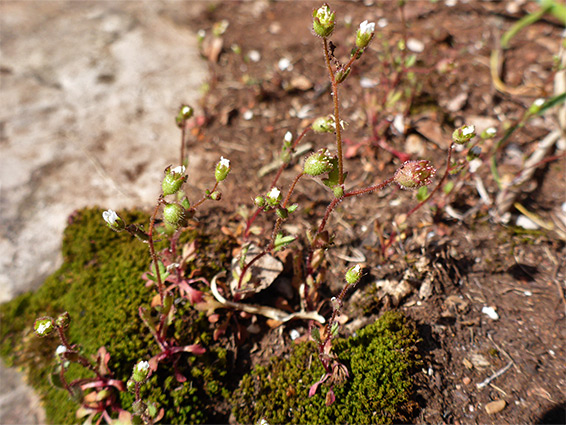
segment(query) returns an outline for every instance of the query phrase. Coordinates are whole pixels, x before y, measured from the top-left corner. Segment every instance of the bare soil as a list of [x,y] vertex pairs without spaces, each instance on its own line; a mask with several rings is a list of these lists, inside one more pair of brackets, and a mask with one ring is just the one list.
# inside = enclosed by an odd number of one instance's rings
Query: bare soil
[[[438,169],[437,182],[444,172],[453,129],[467,122],[481,130],[494,125],[500,137],[485,143],[478,172],[449,178],[456,186],[448,196],[442,193],[407,219],[408,227],[403,228],[402,216],[418,203],[413,193],[390,186],[381,192],[344,201],[328,223],[336,237],[334,246],[328,253],[328,275],[322,290],[324,297],[339,292],[343,270],[361,260],[367,275],[349,300],[344,335],[365,324],[387,309],[399,308],[415,321],[421,332],[425,367],[416,377],[419,408],[414,419],[415,423],[563,423],[566,398],[565,253],[564,233],[560,229],[566,191],[564,150],[555,148],[518,195],[515,202],[547,224],[532,231],[514,224],[521,212],[513,207],[507,225],[498,220],[493,203],[499,191],[489,167],[490,155],[508,123],[515,123],[536,98],[550,96],[553,91],[553,55],[558,54],[564,26],[550,16],[518,33],[504,52],[500,77],[509,90],[496,90],[489,68],[490,55],[505,30],[537,5],[518,2],[459,2],[450,8],[443,2],[407,2],[402,16],[396,2],[332,2],[338,18],[333,40],[337,59],[347,58],[356,26],[364,19],[381,22],[381,39],[375,39],[341,88],[342,118],[349,123],[345,131],[349,188],[364,187],[388,178],[402,164],[399,156],[382,149],[383,142],[414,159],[430,159]],[[207,9],[191,24],[207,31],[202,48],[210,63],[211,78],[202,106],[205,113],[196,119],[189,140],[189,152],[211,158],[222,155],[232,160],[233,169],[224,186],[222,203],[207,206],[200,213],[204,224],[224,227],[224,232],[240,236],[243,220],[235,213],[237,205],[246,205],[252,212],[252,199],[268,190],[274,171],[260,179],[257,172],[276,158],[287,130],[297,136],[315,117],[332,113],[330,90],[320,41],[310,33],[312,9],[320,4],[308,2],[227,2]],[[260,318],[239,346],[241,371],[289,349],[291,328],[306,335],[307,323],[297,322],[274,328]],[[536,117],[513,136],[496,154],[501,176],[517,176],[525,159],[549,131],[552,119]],[[418,52],[414,72],[421,90],[412,90],[409,101],[385,110],[381,108],[392,85],[409,88],[404,79],[395,82],[393,72],[380,56],[401,40],[413,40],[406,44]],[[293,196],[302,208],[285,226],[287,232],[304,236],[306,229],[316,227],[333,195],[314,180],[303,180]],[[195,196],[211,181],[211,169],[201,171],[188,167]],[[283,291],[262,303],[296,308],[296,293],[286,298]],[[281,175],[280,186],[286,188],[303,166],[300,158]],[[315,136],[311,133],[304,140],[316,149],[333,145],[333,135]],[[256,241],[264,244],[271,231],[273,216],[263,216],[256,222],[262,230]],[[229,24],[214,46],[211,28],[224,19]],[[485,408],[498,399],[506,401],[503,410],[490,414]],[[400,131],[390,122],[399,114],[405,118]],[[495,320],[482,311],[491,306],[499,316]],[[390,281],[390,285],[377,291],[376,282]],[[320,314],[328,314],[328,303],[320,303]],[[409,287],[394,294],[404,280]],[[289,59],[290,67],[281,66],[280,59]],[[482,184],[485,189],[484,199],[477,193]],[[494,379],[484,385],[478,384],[500,372]],[[417,270],[408,279],[406,270]]]

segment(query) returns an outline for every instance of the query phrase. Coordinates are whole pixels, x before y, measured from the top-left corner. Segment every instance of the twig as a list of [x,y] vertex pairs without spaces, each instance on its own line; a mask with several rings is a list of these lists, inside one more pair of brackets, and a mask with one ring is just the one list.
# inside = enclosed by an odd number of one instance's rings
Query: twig
[[509,369],[513,366],[514,362],[509,362],[505,367],[501,369],[497,372],[480,383],[476,384],[476,387],[479,389],[483,388],[486,386],[490,384],[490,382],[497,378],[503,374]]

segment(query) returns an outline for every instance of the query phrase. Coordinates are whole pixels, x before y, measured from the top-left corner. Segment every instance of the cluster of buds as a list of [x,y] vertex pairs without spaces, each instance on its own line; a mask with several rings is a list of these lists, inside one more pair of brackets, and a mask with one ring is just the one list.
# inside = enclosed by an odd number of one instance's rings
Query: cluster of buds
[[407,161],[395,172],[394,181],[403,189],[415,189],[425,185],[429,185],[432,181],[432,179],[436,173],[436,169],[431,165],[430,161],[424,160],[417,160],[415,161]]
[[335,22],[335,12],[330,10],[329,4],[324,4],[320,8],[313,11],[313,31],[317,36],[325,38],[330,36],[334,30]]
[[465,125],[453,131],[452,138],[454,143],[462,145],[467,143],[476,136],[475,125]]
[[306,174],[314,177],[331,171],[334,166],[333,161],[334,157],[329,153],[327,149],[322,149],[307,157],[304,164],[303,171]]

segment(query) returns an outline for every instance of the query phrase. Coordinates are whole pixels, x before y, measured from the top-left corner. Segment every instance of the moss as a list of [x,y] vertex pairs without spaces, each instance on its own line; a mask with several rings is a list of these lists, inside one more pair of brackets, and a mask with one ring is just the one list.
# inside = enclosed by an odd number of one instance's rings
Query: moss
[[341,362],[348,367],[351,376],[342,386],[333,388],[337,399],[331,406],[325,406],[325,389],[309,399],[308,395],[309,387],[322,376],[323,372],[313,343],[302,343],[295,347],[288,360],[272,359],[268,367],[257,367],[243,378],[233,398],[233,413],[239,423],[255,423],[262,417],[270,423],[389,423],[406,419],[411,405],[412,373],[419,362],[415,347],[418,335],[406,322],[405,318],[399,313],[387,313],[381,319],[359,331],[356,337],[336,340],[334,346]]
[[[68,334],[71,343],[80,343],[86,356],[95,355],[99,347],[105,346],[111,356],[110,367],[117,379],[127,380],[136,361],[149,358],[158,352],[157,346],[138,316],[138,307],[152,299],[152,288],[146,288],[141,276],[149,267],[148,247],[125,232],[116,233],[104,226],[100,209],[88,209],[74,213],[64,234],[63,247],[64,264],[34,293],[24,294],[10,302],[0,306],[1,335],[0,352],[9,365],[24,367],[30,382],[42,396],[49,423],[76,423],[75,413],[78,405],[69,400],[67,393],[51,386],[48,379],[54,363],[54,350],[59,343],[56,337],[37,338],[31,331],[35,317],[47,315],[54,317],[67,310],[72,318]],[[183,385],[174,380],[172,365],[162,365],[144,388],[147,399],[158,402],[166,410],[165,423],[207,422],[212,410],[207,408],[220,394],[219,388],[226,387],[221,381],[225,377],[226,351],[220,348],[207,347],[207,353],[202,356],[181,355],[178,368],[188,379]],[[169,329],[185,344],[199,343],[207,344],[212,343],[209,325],[205,317],[187,305],[179,308],[178,321]],[[121,216],[129,223],[147,224],[148,216],[139,212],[122,212]],[[69,378],[90,377],[89,373],[80,368],[69,372]],[[121,393],[122,406],[129,410],[133,399],[131,394]],[[216,242],[204,237],[199,241],[200,249],[209,251],[209,243]],[[183,235],[183,239],[200,237],[195,231],[189,237]],[[211,269],[217,269],[221,264],[212,262]]]

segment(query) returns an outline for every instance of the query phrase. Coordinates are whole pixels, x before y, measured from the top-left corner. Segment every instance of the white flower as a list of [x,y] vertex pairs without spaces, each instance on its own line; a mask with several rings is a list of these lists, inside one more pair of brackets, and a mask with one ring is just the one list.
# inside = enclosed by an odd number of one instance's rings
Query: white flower
[[141,372],[147,372],[149,369],[149,363],[146,361],[140,361],[136,366],[136,371]]
[[475,126],[473,125],[467,125],[469,126],[464,126],[462,129],[462,134],[463,136],[467,136],[472,135],[475,131]]
[[50,321],[46,321],[38,325],[37,332],[39,335],[43,334],[47,331],[52,327],[52,323]]
[[281,193],[279,189],[275,187],[274,186],[268,194],[268,197],[273,200],[277,200],[279,198],[280,194]]
[[373,22],[368,23],[367,19],[360,24],[359,29],[360,33],[364,34],[370,34],[375,32],[375,23]]
[[543,98],[540,98],[536,99],[533,103],[535,106],[540,107],[545,103],[545,99]]
[[67,348],[63,345],[59,345],[56,350],[56,355],[60,355],[66,352],[67,352]]
[[359,265],[355,265],[351,270],[352,272],[357,274],[361,273],[361,265],[357,264]]
[[293,139],[293,134],[289,131],[287,131],[284,137],[284,141],[288,143],[290,143]]
[[330,8],[326,5],[324,5],[318,9],[316,13],[316,15],[320,20],[321,21],[329,21],[331,18],[331,12]]
[[184,174],[186,169],[185,166],[181,165],[171,169],[172,174],[173,173],[180,174]]
[[230,160],[225,158],[221,156],[221,158],[219,162],[219,166],[222,167],[226,168],[230,168]]
[[108,210],[103,212],[102,214],[104,221],[110,225],[115,225],[116,222],[119,218],[116,212],[110,209]]

